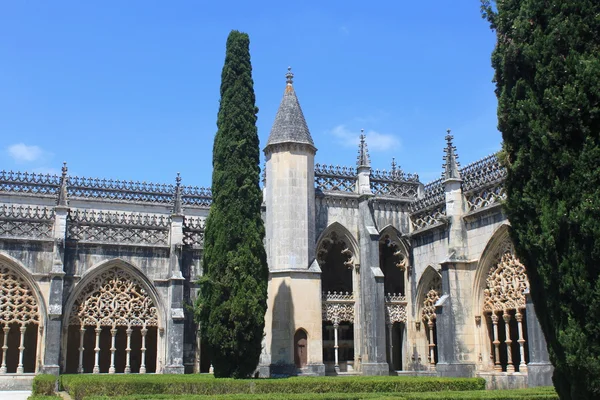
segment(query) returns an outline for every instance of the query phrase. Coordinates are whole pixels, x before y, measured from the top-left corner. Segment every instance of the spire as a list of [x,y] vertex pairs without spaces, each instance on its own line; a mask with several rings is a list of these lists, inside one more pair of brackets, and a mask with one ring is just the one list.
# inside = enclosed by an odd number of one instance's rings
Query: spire
[[456,153],[456,147],[454,146],[452,141],[454,137],[450,134],[451,130],[449,128],[445,137],[447,144],[444,150],[445,153],[444,160],[445,161],[443,166],[444,170],[443,177],[445,180],[454,179],[461,179],[459,169],[460,164],[457,162],[458,156]]
[[357,159],[357,167],[370,167],[370,158],[366,141],[366,137],[364,134],[364,129],[361,129],[360,141]]
[[179,215],[183,214],[182,209],[182,202],[181,183],[181,179],[180,172],[177,172],[175,189],[174,200],[173,214],[178,215]]
[[314,149],[314,143],[311,136],[302,111],[293,86],[293,79],[294,75],[291,71],[291,67],[288,67],[288,71],[286,74],[286,85],[285,92],[275,119],[266,147],[276,144],[283,143],[301,143],[311,145]]
[[68,202],[67,197],[68,199],[67,180],[68,180],[67,175],[68,170],[66,162],[63,162],[62,172],[60,180],[60,186],[58,196],[57,205],[65,207],[68,206]]

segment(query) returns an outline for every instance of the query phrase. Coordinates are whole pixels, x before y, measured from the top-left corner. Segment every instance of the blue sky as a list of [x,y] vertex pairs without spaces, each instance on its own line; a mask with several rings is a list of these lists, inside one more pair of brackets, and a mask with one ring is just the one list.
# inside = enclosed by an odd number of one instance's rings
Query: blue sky
[[496,102],[490,56],[496,37],[479,15],[479,0],[428,2],[388,1],[311,1],[296,2],[96,1],[3,1],[0,16],[0,169],[59,173],[62,161],[67,161],[72,175],[172,183],[179,170],[185,184],[210,186],[211,156],[219,99],[220,75],[224,59],[226,37],[232,28],[249,33],[261,144],[265,144],[285,87],[285,73],[289,64],[295,74],[294,85],[318,151],[317,163],[355,166],[359,129],[365,130],[374,168],[389,169],[393,156],[405,172],[418,173],[424,183],[440,176],[446,128],[452,129],[462,166],[500,149],[501,134],[496,129]]

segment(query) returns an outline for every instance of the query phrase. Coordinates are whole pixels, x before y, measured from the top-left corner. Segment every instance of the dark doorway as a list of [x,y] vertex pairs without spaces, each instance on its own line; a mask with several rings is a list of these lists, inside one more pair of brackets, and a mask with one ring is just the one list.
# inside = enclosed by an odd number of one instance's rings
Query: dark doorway
[[294,361],[297,368],[304,368],[307,364],[307,334],[302,328],[296,331],[294,338]]

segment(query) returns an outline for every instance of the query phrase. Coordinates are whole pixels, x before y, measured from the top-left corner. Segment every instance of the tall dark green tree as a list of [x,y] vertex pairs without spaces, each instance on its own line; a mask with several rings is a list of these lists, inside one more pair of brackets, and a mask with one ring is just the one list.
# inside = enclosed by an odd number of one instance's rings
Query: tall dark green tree
[[531,296],[547,342],[551,360],[555,367],[554,383],[561,399],[600,399],[600,59],[600,0],[498,0],[494,2],[483,1],[482,10],[497,35],[497,44],[492,56],[498,101],[499,129],[503,134],[505,162],[508,170],[506,211],[512,226],[512,235],[518,255],[526,266],[531,286]]
[[212,187],[213,202],[207,219],[204,243],[203,266],[204,273],[199,282],[200,288],[196,311],[197,319],[201,326],[201,338],[207,346],[214,368],[215,376],[242,378],[250,376],[256,369],[261,351],[266,307],[268,270],[263,242],[265,232],[261,214],[262,195],[259,185],[259,142],[256,125],[258,109],[255,104],[248,34],[232,31],[227,38],[225,63],[222,71],[220,92],[221,97],[217,123],[218,130],[214,139]]

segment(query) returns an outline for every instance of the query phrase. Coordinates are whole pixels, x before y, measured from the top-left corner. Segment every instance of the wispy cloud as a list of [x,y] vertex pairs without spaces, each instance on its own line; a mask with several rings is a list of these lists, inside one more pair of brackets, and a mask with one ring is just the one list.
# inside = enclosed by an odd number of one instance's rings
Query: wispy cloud
[[8,155],[13,158],[14,161],[19,163],[39,161],[44,155],[44,151],[38,146],[29,146],[23,143],[19,143],[11,145],[7,148]]
[[[395,135],[382,133],[372,130],[365,132],[367,145],[370,151],[382,151],[397,150],[400,146],[400,140]],[[330,132],[334,137],[338,139],[340,145],[347,147],[355,147],[359,144],[360,132],[350,130],[344,125],[338,125],[331,130]]]
[[344,26],[340,26],[339,28],[339,32],[345,35],[349,35],[350,33],[350,29],[349,31],[348,27]]

